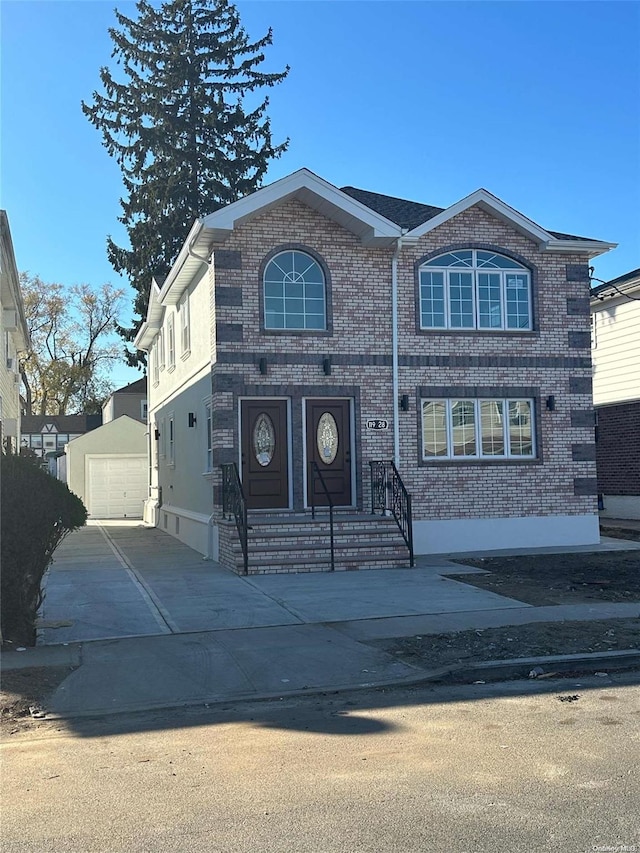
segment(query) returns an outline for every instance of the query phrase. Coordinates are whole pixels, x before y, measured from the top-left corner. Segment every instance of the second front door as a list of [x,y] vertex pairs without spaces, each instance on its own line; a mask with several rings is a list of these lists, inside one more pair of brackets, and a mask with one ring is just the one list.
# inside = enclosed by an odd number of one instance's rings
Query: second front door
[[310,463],[315,462],[335,506],[349,506],[353,505],[352,486],[351,442],[351,407],[349,399],[307,399],[305,412],[306,418],[307,499],[307,505],[326,506],[328,501],[320,480]]

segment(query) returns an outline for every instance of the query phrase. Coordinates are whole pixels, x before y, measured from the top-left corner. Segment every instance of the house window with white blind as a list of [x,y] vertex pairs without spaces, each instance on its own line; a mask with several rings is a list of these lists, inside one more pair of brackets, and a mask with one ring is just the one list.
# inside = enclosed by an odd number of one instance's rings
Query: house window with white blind
[[181,358],[185,359],[190,355],[190,326],[189,303],[189,294],[185,293],[178,307],[179,311],[180,336],[181,340]]

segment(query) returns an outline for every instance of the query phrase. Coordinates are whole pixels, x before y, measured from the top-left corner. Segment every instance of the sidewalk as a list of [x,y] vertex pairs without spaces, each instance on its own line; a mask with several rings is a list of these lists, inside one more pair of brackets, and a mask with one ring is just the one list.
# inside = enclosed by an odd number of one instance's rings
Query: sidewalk
[[[445,558],[423,558],[418,569],[341,573],[239,577],[213,564],[162,532],[137,525],[104,527],[94,524],[71,536],[57,555],[47,589],[45,624],[61,623],[61,627],[42,628],[43,645],[4,656],[3,668],[67,665],[79,667],[59,685],[47,706],[50,714],[72,717],[327,690],[424,680],[426,670],[401,661],[368,643],[374,640],[540,622],[638,617],[639,603],[606,603],[535,607],[456,581],[447,575],[472,571]],[[640,543],[628,543],[633,551]]]

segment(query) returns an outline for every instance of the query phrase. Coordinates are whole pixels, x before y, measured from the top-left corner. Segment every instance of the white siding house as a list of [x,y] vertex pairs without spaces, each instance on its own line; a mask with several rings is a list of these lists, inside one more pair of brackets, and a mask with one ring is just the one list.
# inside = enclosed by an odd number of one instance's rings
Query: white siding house
[[593,368],[593,390],[597,424],[597,469],[603,516],[640,519],[640,268],[599,286],[592,291],[591,316]]
[[21,422],[19,357],[27,350],[29,343],[29,336],[26,324],[17,268],[7,215],[4,210],[0,210],[0,339],[2,346],[2,353],[0,359],[0,414],[1,436],[4,447],[16,452],[20,446]]

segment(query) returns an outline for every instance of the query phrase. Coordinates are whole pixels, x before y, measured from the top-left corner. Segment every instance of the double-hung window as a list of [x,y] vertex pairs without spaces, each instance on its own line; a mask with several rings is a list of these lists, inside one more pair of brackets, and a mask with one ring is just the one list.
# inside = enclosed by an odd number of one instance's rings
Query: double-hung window
[[164,329],[160,329],[157,340],[157,346],[159,369],[162,372],[165,368],[165,348]]
[[181,355],[183,358],[190,354],[190,327],[189,304],[189,296],[187,291],[184,295],[179,305],[180,330],[181,342]]
[[167,344],[168,370],[175,368],[175,338],[174,319],[174,315],[170,314],[168,318],[167,327]]
[[423,460],[466,460],[535,459],[534,418],[534,405],[532,399],[433,399],[422,401]]
[[452,329],[525,331],[533,328],[530,272],[519,262],[491,251],[467,249],[448,252],[424,263],[419,269],[420,325],[421,329]]
[[157,339],[149,354],[150,362],[151,360],[152,380],[153,384],[156,385],[159,383],[159,339]]
[[305,252],[294,250],[281,252],[273,257],[266,266],[263,279],[264,295],[264,327],[268,330],[323,330],[327,329],[325,279],[324,274],[318,262]]

